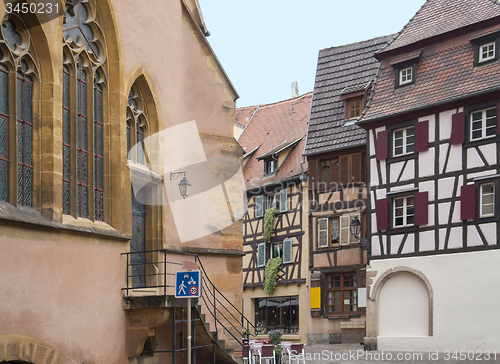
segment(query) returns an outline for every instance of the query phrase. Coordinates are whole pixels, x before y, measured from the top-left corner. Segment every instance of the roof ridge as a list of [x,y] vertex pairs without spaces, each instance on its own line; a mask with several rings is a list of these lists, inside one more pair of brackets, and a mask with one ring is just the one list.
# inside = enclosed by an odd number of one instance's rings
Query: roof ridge
[[[309,92],[303,94],[295,97],[283,100],[270,103],[266,104],[262,104],[258,106],[262,107],[260,108],[273,105],[283,103],[290,101],[297,100],[295,99],[303,98],[309,95],[312,95],[313,91],[309,91]],[[237,108],[237,110],[239,109],[241,108]],[[243,106],[242,108],[244,108]]]
[[329,47],[321,49],[320,49],[319,53],[320,52],[328,50],[342,48],[350,46],[357,45],[384,38],[388,38],[397,34],[399,33],[394,33],[387,35],[379,36],[369,39],[346,44],[342,45]]

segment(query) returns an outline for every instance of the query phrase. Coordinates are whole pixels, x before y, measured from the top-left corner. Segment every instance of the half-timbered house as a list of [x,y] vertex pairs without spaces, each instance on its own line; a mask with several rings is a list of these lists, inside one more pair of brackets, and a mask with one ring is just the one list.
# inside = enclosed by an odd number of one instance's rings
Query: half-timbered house
[[364,236],[366,221],[367,191],[366,182],[366,131],[354,124],[364,113],[379,63],[372,55],[388,43],[390,36],[343,46],[320,50],[306,146],[304,153],[307,157],[309,173],[308,186],[310,205],[309,223],[310,279],[310,309],[308,313],[308,343],[362,342],[365,335],[365,315],[366,289],[365,283],[366,251],[359,238],[350,233],[350,225],[353,219],[357,219],[362,227],[360,235]]
[[500,3],[490,0],[458,1],[428,0],[391,44],[375,55],[381,64],[370,107],[360,124],[369,131],[368,161],[371,190],[371,206],[368,227],[371,244],[370,266],[367,270],[369,292],[365,346],[387,350],[469,350],[494,351],[499,349],[500,335],[498,328],[497,306],[500,296],[498,288],[499,224],[500,129],[498,125],[500,86],[499,42],[500,38]]
[[[239,140],[246,153],[243,158],[243,171],[247,190],[248,210],[244,217],[243,246],[245,255],[243,261],[243,295],[245,317],[255,317],[256,334],[263,335],[274,329],[283,330],[285,339],[305,341],[307,327],[306,304],[307,294],[306,287],[308,247],[306,231],[307,213],[307,197],[305,193],[306,168],[302,162],[302,153],[305,143],[312,93],[307,94],[273,104],[261,105],[253,109],[246,126]],[[263,289],[266,265],[272,258],[282,258],[277,278],[277,286],[272,294],[266,294]],[[276,208],[276,214],[271,221],[274,231],[267,242],[263,235],[266,211]]]

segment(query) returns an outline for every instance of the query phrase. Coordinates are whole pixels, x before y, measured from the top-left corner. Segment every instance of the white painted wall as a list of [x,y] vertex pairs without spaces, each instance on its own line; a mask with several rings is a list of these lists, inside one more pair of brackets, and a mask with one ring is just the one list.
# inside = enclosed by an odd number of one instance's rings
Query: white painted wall
[[427,288],[422,280],[412,273],[403,272],[390,277],[384,284],[381,289],[379,297],[379,337],[385,336],[390,337],[397,336],[410,337],[429,336],[429,297]]
[[[498,308],[500,300],[500,270],[491,268],[498,266],[500,258],[500,250],[489,250],[476,252],[393,259],[372,260],[368,271],[378,273],[372,282],[376,282],[383,273],[390,269],[401,266],[409,267],[419,271],[425,275],[430,283],[434,292],[433,307],[433,337],[426,337],[378,336],[378,350],[416,351],[435,350],[487,350],[500,352],[500,312]],[[382,296],[382,305],[388,296],[394,302],[399,298],[402,305],[407,305],[414,308],[413,304],[408,302],[400,282],[395,281],[394,287],[389,286],[387,297]],[[393,320],[387,317],[386,307],[379,307],[379,327],[385,330],[387,323],[380,320]],[[370,287],[370,295],[373,295],[373,283]],[[398,295],[395,291],[395,287],[402,291]],[[384,285],[380,292],[383,294]]]

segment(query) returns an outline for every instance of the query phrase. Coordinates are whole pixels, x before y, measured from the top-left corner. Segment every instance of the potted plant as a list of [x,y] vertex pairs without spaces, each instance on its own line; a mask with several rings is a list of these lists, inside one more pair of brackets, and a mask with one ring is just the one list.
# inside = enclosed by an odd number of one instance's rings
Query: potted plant
[[270,344],[274,345],[275,346],[274,351],[275,351],[276,363],[281,363],[281,353],[282,349],[280,344],[281,344],[283,333],[281,330],[273,330],[268,333],[268,335]]

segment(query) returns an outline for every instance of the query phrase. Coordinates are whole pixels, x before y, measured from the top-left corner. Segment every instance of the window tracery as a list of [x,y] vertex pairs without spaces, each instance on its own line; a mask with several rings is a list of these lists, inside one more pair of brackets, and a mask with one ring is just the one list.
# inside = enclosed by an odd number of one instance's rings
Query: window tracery
[[33,152],[33,135],[35,123],[33,115],[33,107],[34,93],[38,78],[38,69],[35,62],[36,58],[28,29],[21,18],[13,14],[2,19],[0,37],[0,200],[23,206],[33,206],[33,177],[34,173]]
[[[128,158],[133,161],[139,164],[146,164],[145,155],[145,151],[143,147],[144,137],[147,127],[147,121],[144,102],[143,98],[136,86],[133,86],[129,92],[127,112],[127,144]],[[131,150],[136,144],[138,147],[134,149],[134,155],[131,155]]]
[[67,0],[63,31],[64,42],[63,93],[63,213],[86,218],[104,221],[104,124],[104,95],[106,88],[106,75],[105,68],[106,58],[103,32],[97,20],[95,2],[87,0]]

